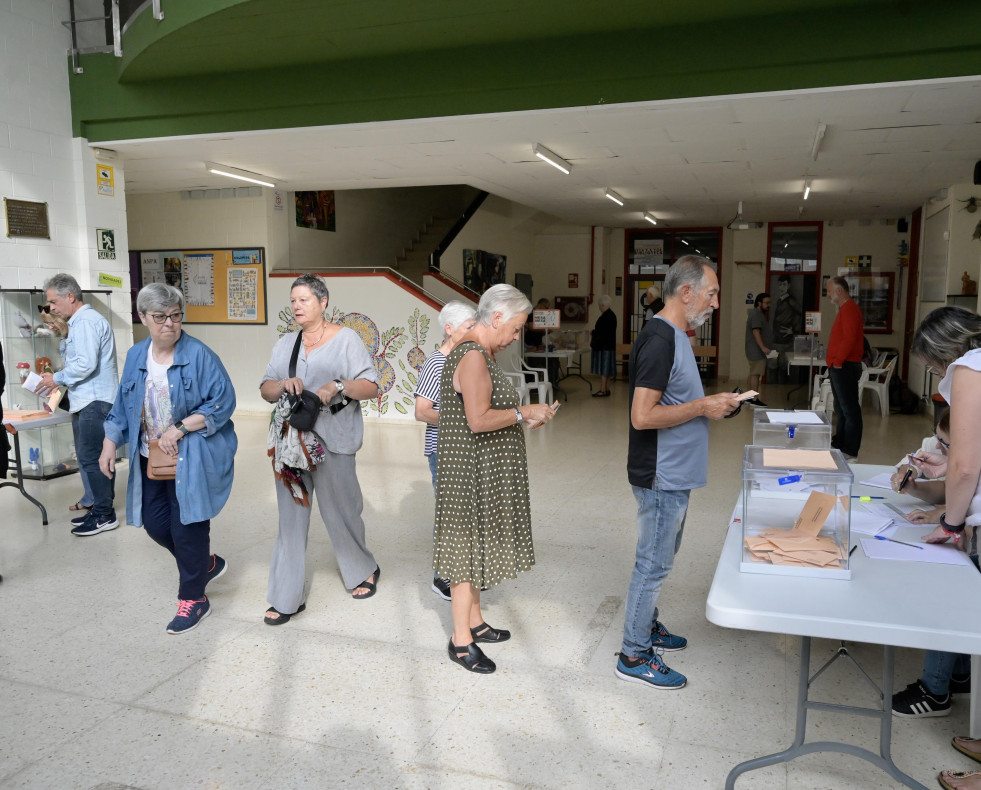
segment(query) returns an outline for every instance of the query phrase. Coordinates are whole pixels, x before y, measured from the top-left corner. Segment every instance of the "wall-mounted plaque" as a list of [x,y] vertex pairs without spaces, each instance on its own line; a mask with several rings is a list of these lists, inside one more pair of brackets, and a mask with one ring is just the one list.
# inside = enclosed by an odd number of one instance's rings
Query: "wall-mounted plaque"
[[47,203],[19,200],[4,198],[7,232],[8,237],[21,237],[50,239]]

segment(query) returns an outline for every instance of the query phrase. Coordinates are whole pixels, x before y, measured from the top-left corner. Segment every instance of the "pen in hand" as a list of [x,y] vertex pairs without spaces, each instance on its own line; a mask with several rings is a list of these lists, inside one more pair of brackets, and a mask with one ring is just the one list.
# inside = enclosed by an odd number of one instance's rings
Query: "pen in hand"
[[[911,477],[915,469],[915,467],[911,464],[910,464],[898,488],[897,487],[897,492],[901,492]],[[910,459],[915,458],[914,454],[907,454]]]
[[915,544],[904,542],[880,535],[875,536],[876,539],[896,543],[902,545],[907,546],[921,550],[923,550],[923,546]]

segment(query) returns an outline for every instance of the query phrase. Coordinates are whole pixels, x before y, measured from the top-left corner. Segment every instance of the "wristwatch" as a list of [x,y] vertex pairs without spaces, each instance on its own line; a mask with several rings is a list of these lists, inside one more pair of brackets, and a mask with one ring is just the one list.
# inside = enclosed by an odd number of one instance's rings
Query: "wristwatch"
[[340,379],[336,379],[332,382],[335,384],[337,390],[337,394],[341,394],[345,391],[345,386]]
[[523,416],[519,408],[515,408],[516,416],[516,424],[521,424],[524,420]]
[[187,435],[190,431],[185,427],[182,421],[179,421],[174,424],[174,427],[178,429],[183,435]]
[[940,516],[940,523],[941,527],[946,534],[953,536],[963,533],[966,522],[962,523],[959,525],[951,525],[946,522],[946,511]]

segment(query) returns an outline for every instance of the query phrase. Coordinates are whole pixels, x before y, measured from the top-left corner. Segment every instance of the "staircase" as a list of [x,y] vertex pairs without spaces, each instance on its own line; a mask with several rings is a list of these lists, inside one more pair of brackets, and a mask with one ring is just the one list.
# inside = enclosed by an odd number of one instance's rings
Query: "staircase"
[[455,222],[455,218],[445,218],[432,215],[403,247],[395,257],[394,268],[402,275],[421,286],[423,274],[428,271],[430,255],[449,231]]

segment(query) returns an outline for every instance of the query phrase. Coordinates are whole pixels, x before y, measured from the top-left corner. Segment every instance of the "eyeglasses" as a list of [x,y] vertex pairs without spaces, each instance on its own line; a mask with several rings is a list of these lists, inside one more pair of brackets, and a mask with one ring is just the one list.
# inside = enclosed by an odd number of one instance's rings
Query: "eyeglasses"
[[169,318],[173,324],[178,324],[182,323],[184,315],[183,312],[175,312],[168,314],[157,314],[159,313],[148,314],[144,313],[144,315],[148,315],[157,325],[164,324]]
[[938,434],[934,434],[937,441],[943,449],[948,450],[950,449],[950,442],[943,440]]

